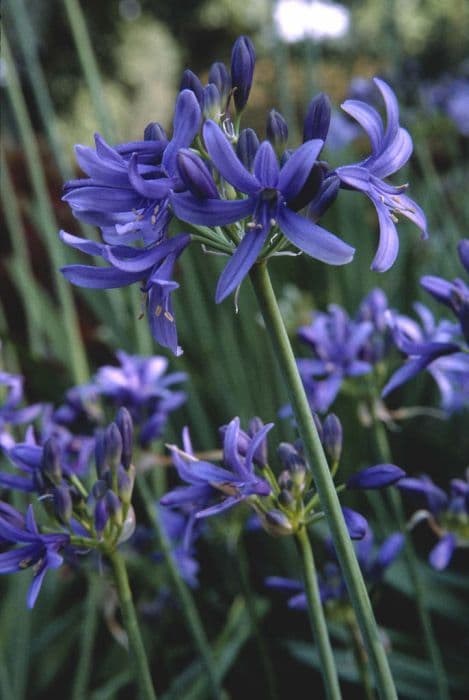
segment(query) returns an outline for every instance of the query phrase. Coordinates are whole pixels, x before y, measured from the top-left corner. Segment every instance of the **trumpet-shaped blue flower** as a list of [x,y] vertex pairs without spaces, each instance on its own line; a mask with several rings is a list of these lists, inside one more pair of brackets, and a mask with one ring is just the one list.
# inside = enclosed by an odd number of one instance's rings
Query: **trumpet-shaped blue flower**
[[249,217],[242,239],[219,279],[215,301],[220,302],[236,289],[257,259],[271,231],[278,227],[291,243],[313,257],[329,264],[341,265],[351,261],[355,250],[332,234],[293,211],[287,203],[300,193],[315,163],[323,142],[318,139],[306,142],[296,150],[280,169],[272,144],[265,140],[259,147],[254,158],[252,174],[240,161],[227,137],[214,121],[206,121],[203,130],[205,144],[213,164],[222,177],[240,192],[248,195],[246,199],[226,200],[220,198],[215,183],[210,188],[210,196],[196,196],[191,192],[173,194],[171,200],[176,215],[184,221],[208,226],[229,224]]
[[[271,493],[271,486],[263,479],[257,476],[254,471],[254,460],[268,432],[274,424],[268,424],[259,429],[250,440],[246,450],[243,446],[246,433],[240,434],[240,420],[236,417],[228,425],[223,437],[224,442],[223,457],[224,467],[219,467],[203,460],[199,460],[193,455],[186,431],[185,450],[181,450],[174,445],[170,446],[174,465],[181,479],[187,482],[190,486],[178,487],[161,498],[161,505],[184,507],[192,506],[197,518],[214,515],[234,506],[253,495],[266,496]],[[221,502],[218,496],[223,496]],[[215,505],[208,505],[215,501]]]
[[408,160],[411,155],[413,146],[411,138],[407,131],[399,125],[398,103],[392,89],[382,80],[375,77],[374,82],[384,101],[387,119],[385,128],[378,112],[371,106],[359,100],[348,100],[342,105],[343,109],[361,125],[369,137],[372,151],[370,156],[358,163],[339,167],[335,171],[344,187],[363,192],[373,203],[377,211],[379,223],[379,245],[371,267],[374,271],[383,272],[390,268],[397,257],[399,246],[396,224],[401,215],[415,223],[422,232],[422,237],[427,238],[427,227],[425,215],[419,206],[404,193],[407,185],[395,186],[388,183],[383,179],[398,171]]
[[423,476],[419,478],[404,478],[397,484],[399,488],[424,504],[428,510],[419,512],[418,522],[424,517],[438,538],[438,542],[431,550],[429,556],[429,562],[434,569],[441,570],[448,566],[457,547],[469,547],[469,472],[466,472],[466,479],[451,479],[448,495],[427,476]]
[[47,570],[60,567],[63,562],[63,558],[59,552],[70,543],[69,534],[61,533],[41,534],[36,523],[32,506],[28,507],[26,518],[8,504],[0,502],[0,541],[4,546],[21,545],[0,553],[0,574],[5,574],[18,572],[30,567],[34,567],[34,574],[27,598],[27,602],[29,609],[34,606]]

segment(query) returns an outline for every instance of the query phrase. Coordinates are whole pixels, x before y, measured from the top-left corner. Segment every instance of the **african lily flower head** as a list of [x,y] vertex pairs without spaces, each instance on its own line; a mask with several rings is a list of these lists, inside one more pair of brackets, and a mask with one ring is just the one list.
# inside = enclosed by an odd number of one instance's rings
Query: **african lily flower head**
[[469,470],[465,479],[451,479],[448,495],[428,477],[423,475],[419,478],[404,478],[398,484],[399,488],[413,498],[418,500],[420,504],[425,506],[424,510],[417,511],[413,519],[415,523],[425,519],[438,538],[438,542],[431,550],[429,556],[429,562],[434,569],[441,570],[448,566],[457,547],[469,548]]
[[226,510],[251,497],[270,495],[271,487],[267,481],[257,475],[254,470],[254,458],[268,431],[272,428],[274,424],[267,424],[258,430],[246,446],[245,441],[245,433],[240,434],[240,420],[236,417],[227,426],[223,436],[223,468],[197,458],[193,455],[187,430],[184,437],[185,449],[181,450],[174,445],[170,446],[174,465],[181,479],[189,484],[189,486],[179,487],[168,493],[160,500],[162,505],[188,508],[191,505],[197,518],[210,516]]
[[184,403],[187,395],[182,391],[173,389],[172,386],[186,380],[186,374],[181,372],[167,373],[168,359],[162,356],[147,357],[129,354],[118,350],[116,354],[121,366],[103,366],[97,372],[92,382],[95,392],[111,401],[116,406],[124,406],[132,417],[135,427],[139,429],[138,435],[140,443],[145,447],[151,440],[161,437],[169,414]]
[[427,369],[435,380],[440,390],[443,408],[450,412],[462,407],[468,401],[467,378],[469,367],[469,356],[461,351],[460,334],[460,326],[445,320],[436,322],[431,311],[422,304],[415,302],[414,307],[420,318],[421,324],[409,317],[390,312],[388,318],[394,341],[398,349],[407,356],[407,360],[390,378],[383,390],[382,395],[386,396],[398,387],[416,376],[422,370]]
[[[238,287],[258,257],[269,236],[280,230],[293,245],[315,258],[330,264],[340,265],[351,261],[354,251],[351,247],[333,235],[289,208],[289,202],[299,195],[312,170],[323,144],[319,139],[310,140],[298,148],[280,168],[275,151],[268,140],[261,143],[253,159],[253,173],[240,161],[229,139],[216,123],[208,120],[203,127],[203,135],[207,151],[214,166],[220,175],[240,193],[248,195],[245,199],[221,199],[214,179],[200,160],[198,171],[193,174],[194,185],[188,192],[172,194],[171,200],[176,215],[183,220],[193,224],[213,226],[224,225],[248,219],[242,227],[242,238],[219,279],[215,301],[220,302]],[[180,166],[184,166],[186,156],[183,152],[179,157]],[[198,185],[203,180],[205,184],[203,190]]]
[[314,313],[311,325],[299,327],[298,335],[300,340],[308,345],[314,354],[314,358],[298,358],[297,364],[313,410],[321,412],[326,411],[335,399],[345,378],[364,375],[371,371],[373,365],[359,357],[373,330],[371,321],[353,321],[342,308],[331,304],[327,313]]
[[339,167],[334,171],[340,179],[343,187],[363,192],[373,203],[377,211],[379,223],[379,246],[371,267],[374,271],[383,272],[389,269],[397,257],[399,245],[396,224],[400,215],[404,216],[416,224],[422,232],[422,237],[427,238],[427,227],[424,213],[417,204],[404,193],[407,186],[394,186],[383,180],[398,171],[408,160],[412,152],[412,141],[408,132],[399,125],[399,114],[397,100],[391,88],[381,79],[375,78],[374,82],[381,94],[385,105],[387,121],[385,126],[375,108],[359,100],[347,100],[341,107],[360,124],[368,135],[372,150],[371,155],[358,163]]
[[59,552],[69,545],[70,539],[68,534],[64,532],[41,534],[36,522],[32,506],[29,506],[25,517],[10,505],[0,501],[0,544],[8,550],[0,552],[0,573],[5,574],[18,572],[33,566],[34,574],[27,598],[27,602],[29,609],[34,606],[47,570],[60,567],[63,562],[63,557]]

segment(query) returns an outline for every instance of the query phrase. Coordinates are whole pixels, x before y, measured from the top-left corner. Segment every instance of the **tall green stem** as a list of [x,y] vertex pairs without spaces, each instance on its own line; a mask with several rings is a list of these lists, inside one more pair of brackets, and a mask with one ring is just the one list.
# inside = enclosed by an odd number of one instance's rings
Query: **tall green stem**
[[134,676],[140,692],[141,700],[156,700],[156,695],[154,689],[143,643],[138,623],[126,569],[125,562],[118,551],[113,551],[109,556],[113,569],[125,629],[128,637],[129,649],[132,659],[132,665]]
[[265,261],[252,267],[250,275],[260,308],[282,371],[297,424],[305,449],[322,507],[325,513],[337,554],[357,619],[375,676],[380,696],[383,700],[398,700],[385,651],[383,647],[369,598],[350,537],[347,530],[336,490],[314,421],[312,419],[310,408],[298,370],[293,352],[270,279]]
[[310,622],[319,653],[320,661],[320,666],[327,697],[331,700],[340,700],[341,694],[334,657],[330,641],[320,594],[313,554],[306,528],[303,528],[295,535],[301,555]]
[[375,700],[375,695],[369,671],[368,659],[364,648],[359,630],[355,622],[351,622],[349,626],[351,634],[353,648],[356,666],[360,677],[365,694],[366,700]]
[[[406,535],[405,554],[407,567],[414,591],[420,623],[428,656],[432,662],[440,700],[450,700],[450,692],[441,654],[434,631],[430,613],[427,606],[425,596],[425,586],[418,568],[418,563],[414,547],[410,536],[406,529],[406,523],[400,493],[395,489],[390,489],[390,497],[393,513],[401,531]],[[378,458],[382,461],[388,463],[392,462],[392,455],[385,427],[377,416],[373,404],[372,406],[373,428]]]
[[222,696],[222,692],[212,653],[198,612],[190,592],[180,575],[172,554],[171,547],[162,525],[158,511],[155,505],[154,500],[142,473],[136,481],[136,486],[144,504],[146,513],[155,530],[175,590],[177,595],[190,632],[205,666],[213,697],[217,700]]

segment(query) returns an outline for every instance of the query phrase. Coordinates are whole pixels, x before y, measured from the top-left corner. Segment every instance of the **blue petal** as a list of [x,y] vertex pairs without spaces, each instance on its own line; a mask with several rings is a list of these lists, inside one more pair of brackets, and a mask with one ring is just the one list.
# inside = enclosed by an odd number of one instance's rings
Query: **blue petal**
[[381,117],[375,108],[359,100],[347,100],[340,107],[358,122],[366,132],[370,140],[373,153],[377,153],[380,149],[384,133],[382,121]]
[[347,480],[347,489],[379,489],[393,484],[400,479],[406,476],[406,472],[397,466],[392,464],[380,464],[369,468],[363,469],[355,473]]
[[175,108],[175,113],[173,121],[173,135],[172,139],[166,148],[162,160],[163,166],[169,176],[175,175],[176,171],[176,161],[177,153],[180,148],[189,147],[194,139],[199,129],[201,117],[201,112],[199,104],[195,95],[192,90],[184,89],[178,95]]
[[388,270],[396,260],[399,248],[399,240],[395,224],[388,209],[378,198],[370,197],[374,204],[378,215],[379,225],[379,245],[371,266],[372,271],[384,272]]
[[38,549],[36,544],[26,546],[14,549],[10,551],[0,553],[0,574],[5,574],[18,572],[25,569],[25,562],[31,562],[27,565],[32,565],[37,558],[38,554]]
[[181,234],[173,238],[158,244],[151,248],[140,251],[130,248],[127,250],[132,251],[131,257],[122,256],[116,249],[109,248],[107,257],[109,262],[122,271],[140,273],[157,264],[167,256],[171,254],[179,255],[190,242],[190,236],[187,234]]
[[258,180],[241,163],[233,149],[231,144],[223,132],[215,122],[209,120],[205,124],[203,130],[204,139],[207,150],[213,163],[222,176],[235,187],[238,191],[250,194],[258,192],[261,186]]
[[362,539],[366,535],[368,528],[368,524],[365,518],[359,513],[347,507],[342,507],[342,511],[347,529],[352,540],[353,539]]
[[323,141],[317,139],[308,141],[298,148],[287,161],[282,168],[280,174],[278,182],[278,188],[282,193],[286,200],[290,200],[297,196],[304,185],[311,171],[323,145]]
[[215,515],[228,509],[236,505],[243,500],[244,500],[244,496],[230,496],[220,503],[197,512],[195,517],[198,519],[210,516]]
[[98,267],[83,265],[69,265],[61,268],[61,272],[68,281],[75,285],[87,288],[98,288],[107,289],[125,286],[141,280],[141,273],[134,273],[126,272],[110,267]]
[[326,263],[336,265],[342,265],[351,261],[355,252],[353,248],[331,233],[285,207],[281,207],[278,212],[279,226],[286,237],[297,247],[312,257]]
[[258,149],[254,159],[253,168],[255,176],[263,188],[276,189],[279,181],[279,174],[280,172],[277,157],[273,148],[269,141],[263,141]]
[[66,244],[87,254],[98,256],[102,256],[105,245],[73,235],[61,230],[59,233],[61,240]]
[[214,492],[213,488],[205,484],[200,484],[184,487],[177,487],[163,496],[160,501],[161,504],[165,506],[179,506],[187,504],[198,504],[206,502],[213,494]]
[[451,559],[456,546],[456,538],[454,534],[450,533],[444,535],[430,553],[429,557],[429,561],[433,568],[440,571],[447,567]]
[[384,142],[389,143],[396,133],[399,127],[399,108],[396,96],[394,92],[386,82],[378,78],[374,78],[373,81],[380,91],[384,101],[386,110],[387,120],[386,128],[384,136]]
[[399,128],[391,144],[377,156],[369,166],[374,175],[378,177],[385,177],[394,173],[407,163],[413,151],[413,145],[412,140],[408,132],[404,128]]
[[167,197],[173,183],[172,179],[166,178],[161,178],[148,180],[143,178],[138,171],[138,158],[137,154],[133,154],[129,163],[128,173],[130,182],[133,187],[141,196],[151,200],[158,201]]
[[189,192],[171,195],[171,203],[177,217],[184,221],[195,224],[208,226],[219,225],[223,225],[236,222],[245,218],[254,211],[256,202],[250,198],[242,200],[233,200],[235,201],[211,199],[203,200],[195,197]]
[[267,235],[267,231],[264,228],[259,230],[255,229],[250,229],[244,236],[233,255],[225,267],[218,281],[215,298],[216,303],[220,303],[233,291],[237,288],[249,271],[256,260],[261,250]]
[[71,189],[62,197],[71,207],[78,210],[94,211],[115,213],[118,212],[126,212],[139,207],[140,202],[140,198],[134,190],[129,187],[106,186],[94,185],[86,185]]

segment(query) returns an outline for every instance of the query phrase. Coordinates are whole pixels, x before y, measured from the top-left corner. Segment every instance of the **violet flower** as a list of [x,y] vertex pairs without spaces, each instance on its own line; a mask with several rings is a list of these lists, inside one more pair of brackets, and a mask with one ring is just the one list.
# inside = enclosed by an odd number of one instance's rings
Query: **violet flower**
[[34,574],[27,598],[27,604],[30,609],[34,606],[47,570],[60,567],[63,562],[63,557],[58,552],[69,544],[70,538],[68,534],[62,533],[41,534],[36,523],[32,506],[28,507],[26,518],[8,504],[0,502],[0,542],[9,546],[14,545],[21,545],[16,548],[11,548],[0,553],[0,574],[5,574],[18,572],[30,567],[34,567]]
[[466,479],[451,479],[448,495],[427,476],[423,476],[419,478],[404,478],[398,484],[398,488],[417,499],[426,506],[426,510],[416,512],[416,522],[420,522],[424,517],[439,540],[429,553],[429,562],[432,567],[438,570],[443,570],[448,566],[457,547],[469,548],[469,472],[466,472]]
[[384,101],[387,118],[386,128],[375,108],[359,100],[347,100],[341,107],[360,124],[370,139],[372,154],[359,163],[338,167],[335,172],[345,188],[360,191],[367,195],[376,208],[379,222],[379,242],[378,249],[371,266],[372,271],[384,272],[392,266],[398,254],[399,242],[396,226],[399,214],[414,222],[422,232],[422,237],[427,238],[427,226],[425,216],[420,207],[404,193],[407,185],[395,186],[388,183],[383,179],[397,172],[408,160],[412,152],[412,141],[408,132],[399,125],[398,103],[392,89],[382,80],[375,77],[374,82]]
[[[252,174],[240,161],[227,137],[215,122],[208,121],[204,124],[203,133],[206,147],[213,164],[223,178],[240,192],[249,195],[246,199],[226,200],[220,198],[213,178],[205,187],[205,196],[197,196],[192,192],[172,194],[171,201],[176,215],[185,222],[209,226],[230,224],[250,217],[242,239],[221,275],[216,289],[216,302],[220,302],[238,287],[256,260],[271,231],[277,227],[291,243],[311,256],[329,264],[340,265],[351,261],[355,250],[332,234],[292,210],[287,203],[300,193],[315,163],[324,142],[318,139],[306,142],[296,150],[280,169],[272,144],[265,140],[260,146],[255,155]],[[201,167],[205,183],[212,176]],[[195,181],[195,185],[200,181],[200,175]]]
[[345,311],[337,305],[330,305],[327,313],[314,313],[311,325],[300,327],[298,333],[299,339],[307,344],[314,354],[314,359],[304,358],[297,359],[297,364],[313,411],[325,412],[334,401],[344,380],[348,377],[361,376],[371,371],[372,365],[368,362],[360,359],[360,355],[373,330],[373,324],[369,321],[356,322],[350,319]]
[[[162,505],[192,507],[196,518],[205,517],[219,513],[232,507],[252,496],[268,496],[271,492],[271,486],[263,479],[257,476],[254,471],[254,458],[268,431],[272,428],[273,424],[265,425],[252,437],[246,450],[240,450],[240,420],[236,417],[228,425],[223,437],[223,468],[196,458],[192,453],[186,431],[185,450],[181,450],[175,445],[170,446],[174,465],[181,479],[190,486],[178,487],[164,496],[160,501]],[[220,501],[218,496],[225,496]],[[245,440],[242,434],[241,443]],[[215,500],[215,505],[210,505]]]
[[23,402],[23,384],[24,380],[22,376],[0,371],[0,387],[6,387],[6,398],[0,406],[0,448],[7,450],[14,446],[15,441],[10,431],[9,426],[23,425],[27,423],[31,423],[40,413],[43,407],[41,404],[35,404],[30,406],[20,407]]

